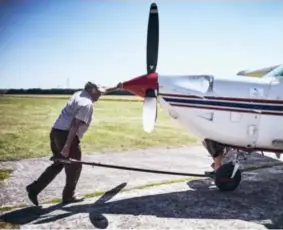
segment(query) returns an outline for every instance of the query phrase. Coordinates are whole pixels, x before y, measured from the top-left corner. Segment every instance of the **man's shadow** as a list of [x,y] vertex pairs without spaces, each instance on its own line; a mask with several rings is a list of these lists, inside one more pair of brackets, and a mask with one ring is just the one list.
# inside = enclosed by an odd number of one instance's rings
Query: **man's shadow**
[[[127,185],[127,183],[123,183],[106,192],[96,201],[92,204],[88,204],[82,205],[81,204],[79,208],[75,206],[71,211],[60,214],[42,219],[41,218],[50,213],[56,210],[65,210],[66,205],[64,205],[61,203],[51,206],[47,208],[43,208],[35,206],[25,208],[12,211],[1,216],[0,215],[0,220],[14,225],[22,225],[27,224],[32,222],[35,224],[39,224],[51,222],[71,216],[81,212],[88,212],[89,208],[93,209],[93,207],[101,205],[112,199],[116,195]],[[91,223],[98,228],[107,228],[108,224],[108,220],[104,216],[100,214],[95,215],[92,212],[91,219]],[[35,222],[32,221],[38,220]]]

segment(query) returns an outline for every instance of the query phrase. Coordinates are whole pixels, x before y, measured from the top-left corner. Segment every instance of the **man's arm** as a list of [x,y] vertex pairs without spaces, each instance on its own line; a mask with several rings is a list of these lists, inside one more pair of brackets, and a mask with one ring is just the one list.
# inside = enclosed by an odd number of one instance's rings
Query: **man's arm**
[[73,141],[76,136],[78,130],[80,126],[84,124],[84,122],[80,120],[75,118],[72,122],[70,126],[70,127],[66,142],[61,152],[62,155],[66,157],[70,156],[69,155],[70,149],[71,151],[71,146]]
[[104,88],[105,90],[106,91],[101,94],[107,94],[111,92],[119,90],[119,89],[121,85],[121,83],[118,83],[116,86],[112,87]]
[[89,105],[82,106],[79,110],[71,124],[66,142],[61,152],[62,155],[68,158],[72,143],[77,134],[77,132],[80,126],[89,122],[89,120],[92,115],[92,106],[91,104],[87,104]]

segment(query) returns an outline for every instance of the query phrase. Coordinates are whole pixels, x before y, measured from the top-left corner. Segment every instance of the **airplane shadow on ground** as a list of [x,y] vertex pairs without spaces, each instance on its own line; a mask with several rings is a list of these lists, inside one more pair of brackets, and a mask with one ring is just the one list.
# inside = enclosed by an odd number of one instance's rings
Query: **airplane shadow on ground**
[[[283,172],[270,171],[264,180],[260,177],[261,172],[248,172],[249,180],[243,179],[238,189],[233,192],[222,193],[215,188],[210,188],[211,180],[205,179],[191,181],[187,183],[192,190],[183,191],[158,194],[112,201],[110,200],[125,187],[126,183],[120,185],[107,192],[92,204],[74,204],[70,206],[63,206],[59,204],[43,209],[33,207],[12,211],[0,217],[3,221],[19,225],[28,223],[39,224],[48,223],[80,213],[89,213],[90,222],[97,228],[104,229],[108,227],[108,221],[104,214],[109,214],[148,215],[166,218],[173,218],[216,219],[221,220],[230,219],[257,222],[261,224],[260,222],[267,219],[272,221],[272,224],[263,224],[267,228],[273,229],[283,227],[283,211],[281,207],[283,206]],[[57,209],[63,210],[62,214],[42,216],[52,212]]]

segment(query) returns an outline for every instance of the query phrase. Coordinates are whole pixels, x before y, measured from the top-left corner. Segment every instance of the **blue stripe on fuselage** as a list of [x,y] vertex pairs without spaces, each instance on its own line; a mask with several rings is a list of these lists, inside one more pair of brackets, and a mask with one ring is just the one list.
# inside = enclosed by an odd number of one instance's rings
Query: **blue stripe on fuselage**
[[283,112],[283,106],[263,104],[253,103],[248,103],[230,102],[218,101],[214,101],[207,99],[193,99],[177,98],[163,97],[163,98],[166,102],[173,103],[179,103],[195,105],[200,105],[213,106],[224,107],[237,108],[255,110],[261,110],[274,111]]

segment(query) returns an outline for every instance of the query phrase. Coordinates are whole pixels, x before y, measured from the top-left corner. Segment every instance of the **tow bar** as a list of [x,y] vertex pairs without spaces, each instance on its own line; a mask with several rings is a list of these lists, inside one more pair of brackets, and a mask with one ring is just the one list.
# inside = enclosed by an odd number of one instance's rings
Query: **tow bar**
[[[81,161],[69,158],[57,158],[51,157],[50,160],[55,162],[55,161],[67,164],[71,164],[73,163],[86,165],[109,168],[119,169],[123,170],[134,171],[150,173],[164,174],[171,175],[188,176],[195,177],[199,177],[214,178],[213,173],[212,175],[191,173],[179,172],[166,171],[149,169],[130,167],[116,165],[104,164],[100,163],[92,162]],[[265,168],[283,165],[283,162],[281,162],[277,164],[267,165],[262,165],[258,168],[253,167],[240,170],[243,172],[252,171]],[[237,170],[239,170],[238,167]]]
[[69,159],[59,158],[55,158],[51,157],[50,160],[59,162],[67,164],[75,163],[80,164],[93,166],[111,168],[125,170],[131,171],[135,171],[151,173],[163,174],[174,175],[184,176],[203,177],[208,177],[207,175],[203,174],[186,173],[182,172],[173,172],[157,170],[146,169],[130,167],[114,165],[104,164],[93,162],[80,161],[73,159],[67,158]]

